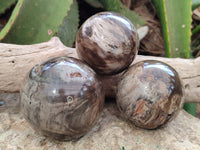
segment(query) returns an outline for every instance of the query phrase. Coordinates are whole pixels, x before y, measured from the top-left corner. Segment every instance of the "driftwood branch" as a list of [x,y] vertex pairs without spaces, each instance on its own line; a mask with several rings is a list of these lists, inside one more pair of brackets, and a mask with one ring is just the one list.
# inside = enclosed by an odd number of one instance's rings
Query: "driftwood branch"
[[[23,45],[5,44],[1,43],[0,46],[0,92],[19,92],[21,84],[23,82],[24,78],[31,68],[35,65],[49,58],[57,56],[68,56],[78,58],[75,49],[64,46],[57,37],[53,37],[50,41],[43,43],[31,45]],[[170,65],[176,69],[183,81],[183,85],[185,88],[185,102],[200,102],[200,62],[200,58],[192,59],[169,58],[146,56],[142,56],[138,55],[133,63],[133,64],[139,61],[146,60],[159,60],[164,62]],[[120,77],[120,73],[119,75],[108,77],[102,77],[102,80],[105,86],[106,94],[107,96],[111,96],[115,95],[117,83]]]

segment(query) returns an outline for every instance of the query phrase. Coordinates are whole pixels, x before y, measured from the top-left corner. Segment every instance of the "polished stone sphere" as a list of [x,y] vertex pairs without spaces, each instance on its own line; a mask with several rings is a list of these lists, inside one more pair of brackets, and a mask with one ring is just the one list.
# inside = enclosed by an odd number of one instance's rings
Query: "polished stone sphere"
[[139,45],[139,40],[137,31],[132,23],[125,17],[119,14],[112,12],[102,12],[93,16],[86,20],[84,24],[79,29],[76,39],[76,47],[79,58],[80,58],[84,61],[91,67],[99,74],[107,75],[111,75],[116,74],[126,69],[131,63],[134,59],[137,53]]
[[21,106],[22,112],[25,118],[30,124],[34,129],[51,138],[61,140],[74,140],[79,138],[88,132],[94,125],[98,119],[103,109],[104,101],[104,94],[101,82],[98,79],[95,72],[89,67],[81,61],[77,59],[66,57],[57,57],[48,60],[32,68],[23,85],[21,91]]
[[153,60],[146,60],[135,64],[128,69],[123,75],[118,85],[117,98],[117,104],[119,109],[122,113],[124,117],[131,121],[136,126],[148,129],[154,129],[162,126],[168,122],[168,121],[173,119],[177,114],[182,106],[183,102],[182,98],[183,96],[183,90],[182,86],[181,81],[177,72],[170,66],[162,62]]

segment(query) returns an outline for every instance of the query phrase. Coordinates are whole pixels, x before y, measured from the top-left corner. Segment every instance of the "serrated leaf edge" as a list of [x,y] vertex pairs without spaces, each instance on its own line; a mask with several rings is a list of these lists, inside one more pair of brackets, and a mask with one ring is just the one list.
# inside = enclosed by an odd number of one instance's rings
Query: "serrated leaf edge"
[[167,57],[171,57],[170,41],[169,36],[169,29],[167,25],[168,22],[167,17],[166,8],[165,4],[165,0],[162,0],[162,4],[164,9],[164,17],[166,24],[164,24],[164,27],[166,31],[165,30],[166,34],[165,32],[164,36],[166,40],[165,42],[166,42],[165,46],[166,50],[164,51],[166,51],[166,55]]
[[64,16],[62,20],[63,20],[61,24],[58,26],[57,31],[56,31],[52,34],[55,36],[58,32],[59,28],[63,25],[64,18],[68,16],[68,14],[71,10],[71,7],[73,4],[74,3],[73,0],[72,1],[70,5],[70,7],[68,11],[66,11],[66,15]]

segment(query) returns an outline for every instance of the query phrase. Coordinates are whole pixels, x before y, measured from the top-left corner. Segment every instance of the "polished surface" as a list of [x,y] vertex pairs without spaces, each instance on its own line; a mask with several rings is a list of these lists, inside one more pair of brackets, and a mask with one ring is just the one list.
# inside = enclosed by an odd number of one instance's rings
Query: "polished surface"
[[134,59],[137,53],[139,45],[139,41],[138,34],[133,24],[126,18],[116,13],[110,12],[101,12],[89,18],[81,27],[78,32],[76,40],[76,47],[79,57],[83,60],[97,72],[97,73],[107,75],[119,73],[128,67]]
[[153,129],[159,127],[163,125],[174,118],[182,106],[183,89],[178,73],[170,66],[166,64],[159,61],[151,60],[147,60],[149,61],[144,61],[137,63],[129,68],[124,74],[118,86],[117,99],[117,103],[118,107],[124,116],[137,126],[148,129]]
[[104,94],[101,83],[98,79],[95,72],[89,67],[79,60],[73,58],[63,57],[59,57],[50,59],[43,63],[35,66],[31,71],[24,84],[21,90],[21,107],[23,114],[28,122],[30,123],[33,128],[39,131],[43,134],[52,138],[60,140],[73,140],[78,138],[82,136],[91,129],[99,117],[103,109],[104,99]]

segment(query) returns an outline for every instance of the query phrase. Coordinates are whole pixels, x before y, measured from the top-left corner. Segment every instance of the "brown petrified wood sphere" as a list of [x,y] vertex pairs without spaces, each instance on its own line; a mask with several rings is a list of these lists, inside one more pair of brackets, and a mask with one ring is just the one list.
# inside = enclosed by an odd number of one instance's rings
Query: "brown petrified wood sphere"
[[121,72],[129,66],[136,56],[139,45],[139,41],[138,34],[134,26],[128,19],[123,16],[116,13],[110,12],[101,12],[89,18],[81,27],[78,32],[76,40],[76,46],[77,52],[79,57],[95,70],[97,73],[107,75],[115,74]]
[[38,130],[43,134],[52,138],[60,140],[73,140],[78,138],[82,136],[91,129],[99,117],[103,109],[104,99],[104,95],[101,82],[98,79],[95,72],[89,67],[85,64],[79,60],[73,58],[65,57],[57,57],[48,60],[32,68],[21,90],[21,108],[24,116],[34,129]]
[[182,106],[182,102],[183,92],[182,85],[178,73],[170,66],[162,62],[153,60],[148,60],[137,63],[129,68],[123,75],[120,82],[119,81],[117,96],[117,103],[118,107],[126,119],[127,118],[134,124],[139,127],[150,129],[154,129],[163,125],[174,118]]

